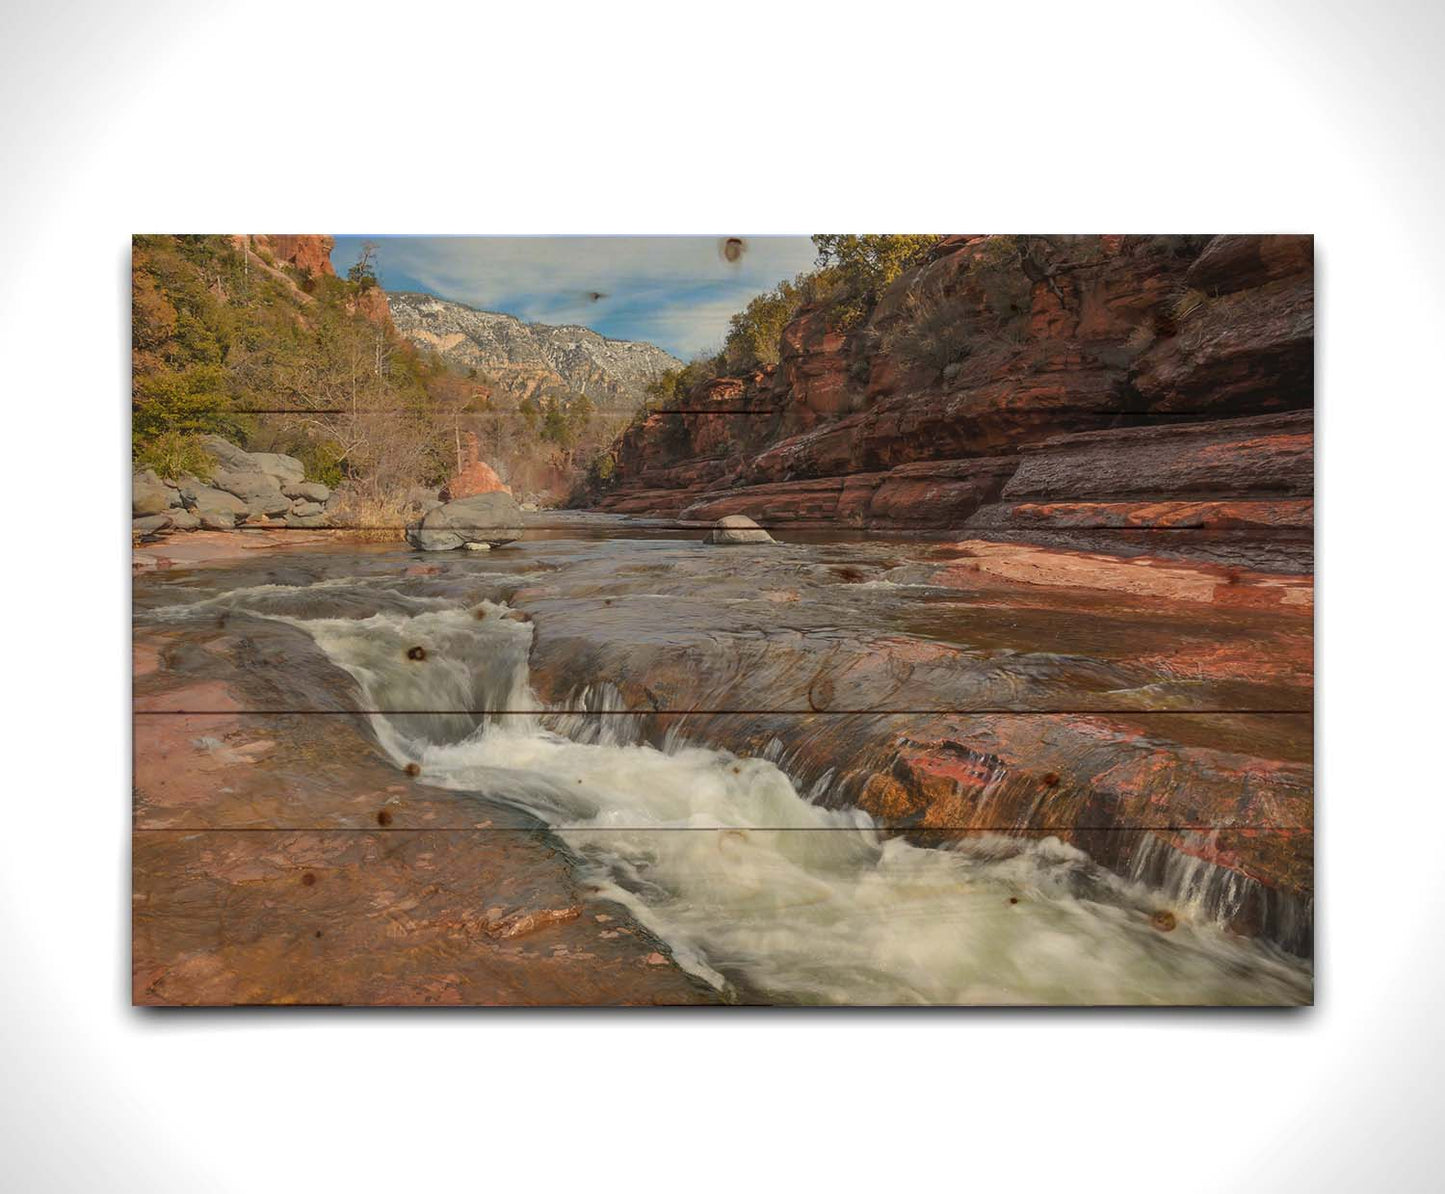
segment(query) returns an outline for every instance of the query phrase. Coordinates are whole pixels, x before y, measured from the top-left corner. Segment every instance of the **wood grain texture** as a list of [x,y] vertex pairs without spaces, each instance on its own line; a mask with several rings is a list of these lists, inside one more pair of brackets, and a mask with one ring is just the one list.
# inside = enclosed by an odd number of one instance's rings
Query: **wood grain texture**
[[444,832],[140,832],[133,841],[133,1002],[148,1005],[324,1004],[382,1005],[706,1003],[717,998],[708,988],[678,969],[659,943],[616,903],[597,899],[575,877],[553,838],[535,830],[508,833]]
[[[569,834],[570,848],[541,831],[141,832],[133,846],[133,1001],[152,1006],[316,1004],[385,1005],[583,1005],[834,1002],[871,1003],[967,1002],[1180,1003],[1235,1002],[1295,1003],[1308,998],[1308,981],[1297,965],[1269,961],[1270,984],[1232,987],[1229,970],[1251,956],[1247,935],[1230,944],[1189,911],[1213,879],[1196,871],[1173,885],[1146,833],[1119,834],[1153,891],[1121,889],[1110,917],[1136,963],[1157,953],[1166,965],[1145,979],[1075,958],[1078,978],[1062,989],[1036,981],[1027,968],[1041,932],[1062,913],[1058,894],[1033,889],[1024,873],[1016,883],[975,877],[970,862],[1009,856],[983,837],[962,854],[915,851],[919,871],[908,894],[876,905],[847,888],[838,892],[840,922],[818,921],[821,890],[807,882],[758,892],[744,867],[755,846],[803,858],[832,851],[808,833],[702,829],[650,835],[680,848],[697,895],[737,909],[734,933],[760,917],[777,951],[881,970],[851,998],[823,972],[793,982],[759,958],[715,946],[708,979],[685,971],[677,954],[638,922],[625,903],[598,893],[581,858],[613,833]],[[1249,934],[1259,921],[1289,924],[1300,912],[1278,893],[1226,877],[1238,933]],[[930,951],[904,965],[916,977],[901,988],[885,980],[889,939],[923,931]],[[996,959],[984,980],[959,978],[961,937],[985,934]],[[1197,933],[1225,953],[1191,973]],[[963,901],[958,927],[935,920],[944,895]],[[1167,935],[1179,935],[1184,966],[1170,965]],[[1007,848],[1026,860],[1032,847],[1026,834]],[[854,840],[838,844],[843,853],[874,848]]]

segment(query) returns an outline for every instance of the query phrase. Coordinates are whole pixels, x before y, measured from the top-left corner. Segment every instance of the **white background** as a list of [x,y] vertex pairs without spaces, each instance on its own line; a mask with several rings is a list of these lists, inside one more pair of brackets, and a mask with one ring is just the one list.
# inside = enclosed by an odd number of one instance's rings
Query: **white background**
[[[0,876],[0,1184],[14,1190],[899,1189],[1430,1189],[1439,1130],[1442,820],[1439,636],[1442,268],[1441,6],[1403,3],[1017,4],[508,4],[101,3],[10,3],[0,12],[0,385],[3,395],[6,752]],[[128,1008],[126,377],[127,251],[131,231],[329,231],[333,232],[1312,231],[1320,238],[1319,1006],[1291,1014],[143,1013]]]

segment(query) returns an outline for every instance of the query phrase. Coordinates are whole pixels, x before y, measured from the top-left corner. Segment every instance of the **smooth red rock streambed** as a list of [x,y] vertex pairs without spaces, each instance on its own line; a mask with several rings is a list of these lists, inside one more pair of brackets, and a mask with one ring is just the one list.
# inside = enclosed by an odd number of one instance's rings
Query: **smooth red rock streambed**
[[164,567],[136,576],[136,999],[140,1002],[388,1002],[1299,1003],[1311,1000],[1312,874],[1311,627],[1305,582],[1173,562],[1139,580],[1146,563],[1026,556],[1017,545],[862,540],[710,547],[681,531],[643,528],[611,516],[546,516],[551,529],[494,553],[416,555],[403,547],[308,541]]

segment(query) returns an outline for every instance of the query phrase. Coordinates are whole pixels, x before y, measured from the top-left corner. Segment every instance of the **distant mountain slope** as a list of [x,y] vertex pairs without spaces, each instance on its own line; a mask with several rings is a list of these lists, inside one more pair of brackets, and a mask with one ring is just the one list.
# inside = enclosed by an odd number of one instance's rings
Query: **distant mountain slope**
[[506,314],[478,310],[456,302],[416,293],[388,292],[392,318],[397,329],[419,346],[434,349],[451,363],[489,377],[499,395],[516,403],[528,398],[585,394],[600,411],[631,412],[643,403],[647,384],[664,371],[681,367],[682,362],[650,343],[609,339],[583,326],[530,324]]

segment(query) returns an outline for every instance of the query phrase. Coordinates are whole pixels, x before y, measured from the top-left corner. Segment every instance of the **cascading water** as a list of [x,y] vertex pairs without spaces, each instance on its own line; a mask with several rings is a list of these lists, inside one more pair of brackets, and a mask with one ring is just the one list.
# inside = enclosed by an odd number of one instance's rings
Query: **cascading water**
[[496,604],[460,609],[418,597],[405,612],[393,608],[364,618],[298,618],[269,612],[303,629],[362,686],[379,742],[400,765],[419,763],[425,782],[510,800],[547,822],[582,861],[584,876],[667,943],[678,963],[732,997],[816,1003],[1294,1003],[1309,1000],[1308,964],[1225,931],[1199,906],[1172,904],[1178,927],[1166,935],[1149,926],[1150,892],[1093,866],[1085,854],[1058,841],[981,836],[948,850],[920,848],[882,834],[862,811],[831,811],[808,802],[774,763],[670,740],[665,750],[625,740],[626,718],[553,718],[551,730],[527,680],[532,627]]

